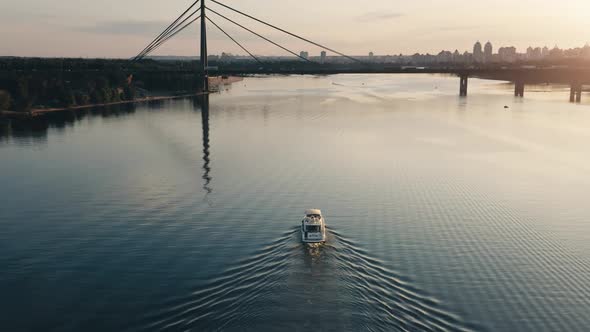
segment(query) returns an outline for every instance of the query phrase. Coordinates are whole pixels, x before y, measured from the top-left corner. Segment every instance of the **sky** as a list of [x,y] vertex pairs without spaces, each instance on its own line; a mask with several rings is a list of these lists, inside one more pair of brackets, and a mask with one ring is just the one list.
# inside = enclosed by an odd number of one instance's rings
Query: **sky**
[[[475,41],[492,42],[495,51],[500,46],[516,46],[522,53],[529,45],[567,48],[581,46],[590,40],[590,0],[342,0],[218,0],[228,5],[347,54],[364,55],[371,51],[378,55],[425,53],[437,53],[442,50],[471,51]],[[0,5],[0,56],[87,57],[129,58],[135,55],[195,0],[93,0],[1,0]],[[232,13],[207,0],[208,6],[295,51],[309,51],[311,55],[319,54],[322,49],[304,43]],[[257,55],[289,55],[280,49],[263,41],[211,13],[208,16]],[[155,54],[192,56],[199,54],[199,25],[195,24],[161,47]],[[208,28],[209,54],[233,53],[246,54],[209,23]]]

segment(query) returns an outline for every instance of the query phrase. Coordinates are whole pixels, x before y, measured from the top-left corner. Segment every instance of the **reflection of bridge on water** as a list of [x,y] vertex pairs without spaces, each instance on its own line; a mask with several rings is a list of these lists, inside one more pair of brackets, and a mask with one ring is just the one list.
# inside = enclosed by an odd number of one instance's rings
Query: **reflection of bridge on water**
[[212,178],[210,174],[211,170],[210,163],[210,150],[209,127],[209,96],[205,94],[194,99],[196,108],[200,108],[201,110],[202,141],[203,149],[203,173],[202,178],[204,182],[203,187],[204,192],[205,190],[206,200],[208,195],[212,193],[212,189],[210,185]]
[[[34,145],[40,145],[47,144],[47,139],[49,128],[60,133],[68,128],[73,127],[79,122],[92,117],[112,118],[129,116],[136,113],[136,105],[132,104],[123,104],[104,107],[72,111],[53,112],[42,117],[37,117],[30,119],[22,120],[0,121],[0,143],[5,140],[17,140],[19,144]],[[194,112],[200,111],[201,115],[202,141],[202,169],[203,189],[206,195],[205,199],[210,204],[207,196],[213,192],[211,185],[212,179],[210,161],[209,106],[209,95],[205,94],[193,98]],[[162,107],[164,100],[148,102],[144,107],[149,108],[153,108]]]

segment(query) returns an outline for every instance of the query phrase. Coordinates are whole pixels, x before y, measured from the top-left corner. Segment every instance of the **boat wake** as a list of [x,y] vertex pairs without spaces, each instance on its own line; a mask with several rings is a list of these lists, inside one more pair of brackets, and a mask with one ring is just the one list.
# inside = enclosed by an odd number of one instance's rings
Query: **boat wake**
[[278,238],[208,283],[182,298],[176,298],[157,307],[165,309],[148,314],[139,329],[156,330],[196,330],[200,331],[223,330],[295,330],[311,328],[324,331],[352,330],[385,331],[463,331],[478,329],[464,323],[461,318],[443,309],[439,301],[426,295],[380,261],[372,257],[359,246],[334,230],[329,229],[327,242],[323,244],[304,244],[299,241],[299,226],[284,233]]
[[373,257],[351,240],[344,237],[332,229],[331,234],[335,240],[333,253],[338,264],[339,276],[342,280],[342,284],[347,285],[347,291],[357,312],[358,319],[356,329],[364,330],[399,331],[464,331],[481,330],[481,328],[474,325],[465,323],[459,316],[443,309],[440,301],[426,294],[408,280],[395,271],[389,268],[381,261]]

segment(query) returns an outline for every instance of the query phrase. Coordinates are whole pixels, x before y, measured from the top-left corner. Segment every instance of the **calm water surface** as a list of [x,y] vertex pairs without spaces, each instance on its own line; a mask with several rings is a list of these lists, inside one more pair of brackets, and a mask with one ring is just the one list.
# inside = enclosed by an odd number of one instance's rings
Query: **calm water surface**
[[[470,80],[469,98],[458,98],[458,78],[435,76],[345,75],[249,78],[211,96],[209,102],[182,100],[58,119],[31,127],[0,125],[0,174],[1,180],[0,245],[0,331],[310,331],[583,331],[590,327],[590,155],[590,103],[568,104],[568,89],[548,86],[528,87],[524,99],[514,99],[511,85],[490,81]],[[301,245],[297,228],[305,208],[322,208],[330,228],[328,243],[315,249]]]

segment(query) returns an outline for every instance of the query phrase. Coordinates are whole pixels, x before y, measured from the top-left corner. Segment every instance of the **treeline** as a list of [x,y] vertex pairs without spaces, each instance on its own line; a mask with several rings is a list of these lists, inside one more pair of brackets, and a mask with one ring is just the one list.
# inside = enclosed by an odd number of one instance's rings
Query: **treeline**
[[134,62],[123,59],[96,59],[74,58],[37,58],[15,57],[0,57],[0,71],[42,71],[46,70],[59,71],[109,71],[132,70],[158,70],[181,69],[190,66],[190,62],[182,61],[157,61],[146,59],[139,62]]
[[[25,112],[35,108],[57,108],[94,104],[99,104],[130,100],[151,95],[191,94],[199,89],[199,62],[195,60],[178,59],[162,60],[144,59],[138,62],[121,59],[44,58],[0,57],[0,110],[7,110]],[[252,61],[221,62],[212,56],[208,65],[235,72],[250,72],[261,69],[265,72],[284,72],[334,67],[342,65],[323,64],[293,60],[259,63]]]
[[122,73],[113,72],[106,75],[90,75],[74,72],[64,75],[45,72],[29,73],[16,73],[0,73],[0,108],[5,110],[22,111],[27,111],[34,107],[63,107],[114,102],[125,100],[133,100],[137,93],[132,81]]
[[83,105],[108,103],[132,100],[152,94],[178,94],[196,90],[198,81],[191,63],[161,62],[146,60],[136,63],[124,60],[84,59],[4,58],[0,58],[0,110],[24,112],[37,108],[69,107]]

